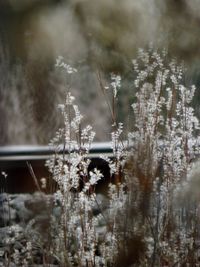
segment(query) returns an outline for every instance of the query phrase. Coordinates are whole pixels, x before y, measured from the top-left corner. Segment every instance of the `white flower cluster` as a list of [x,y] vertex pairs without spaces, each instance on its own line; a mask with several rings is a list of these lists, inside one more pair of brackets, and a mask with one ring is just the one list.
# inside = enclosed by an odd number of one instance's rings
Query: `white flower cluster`
[[[58,189],[55,193],[55,203],[61,203],[61,217],[55,231],[59,238],[55,244],[58,257],[63,264],[67,261],[70,266],[78,264],[80,266],[101,266],[103,258],[96,255],[96,247],[99,242],[99,235],[96,229],[98,220],[93,215],[93,208],[97,203],[95,191],[95,187],[99,181],[103,176],[101,172],[95,168],[88,173],[88,167],[90,163],[88,156],[91,145],[95,136],[91,126],[82,127],[82,116],[79,111],[78,106],[74,104],[75,99],[69,91],[66,96],[65,104],[59,105],[64,119],[64,127],[58,131],[55,138],[51,141],[51,146],[55,147],[56,154],[46,163],[53,177],[57,184]],[[117,131],[112,134],[113,140],[113,147],[115,154],[119,156],[119,148],[118,139],[122,131],[122,126],[120,123]],[[106,245],[106,240],[101,246],[102,253],[108,250],[112,244]],[[110,262],[114,252],[105,260]],[[61,248],[65,250],[64,254],[60,253]],[[71,243],[73,243],[73,255],[72,252]],[[52,223],[56,224],[54,218]]]
[[176,188],[180,189],[186,178],[191,165],[190,162],[199,151],[199,145],[197,141],[197,136],[199,132],[199,122],[197,118],[194,114],[194,110],[191,103],[195,93],[195,85],[188,88],[183,84],[183,67],[178,65],[175,60],[169,61],[165,52],[163,56],[157,52],[140,50],[137,59],[133,61],[134,71],[136,76],[134,84],[136,89],[136,100],[132,105],[134,116],[134,131],[129,133],[130,143],[134,145],[131,154],[131,173],[127,179],[131,179],[134,175],[138,181],[134,186],[137,187],[137,191],[131,190],[134,195],[130,198],[132,202],[134,201],[137,212],[135,220],[141,221],[141,215],[146,222],[144,225],[145,231],[145,238],[148,248],[145,261],[142,263],[146,266],[167,266],[172,265],[182,266],[182,264],[191,260],[189,255],[192,250],[196,258],[198,254],[195,249],[197,241],[200,236],[200,232],[193,224],[197,217],[195,207],[182,207],[175,205],[174,200],[176,194]]
[[[108,190],[109,204],[106,213],[102,212],[94,217],[94,207],[98,204],[95,188],[104,175],[97,168],[88,172],[90,162],[89,157],[89,151],[95,135],[90,125],[83,127],[83,118],[73,96],[68,91],[64,104],[59,105],[64,119],[64,125],[57,133],[51,144],[55,149],[55,155],[47,161],[47,165],[57,186],[57,190],[54,195],[55,204],[60,203],[60,214],[59,221],[52,215],[51,228],[54,242],[51,250],[58,260],[61,266],[67,266],[108,267],[119,266],[120,257],[124,257],[124,263],[131,261],[129,265],[141,267],[158,266],[198,266],[200,251],[199,247],[200,233],[199,224],[200,204],[195,202],[194,198],[188,198],[181,203],[179,196],[181,190],[189,188],[189,184],[194,186],[199,183],[199,170],[193,178],[188,177],[188,171],[192,167],[190,162],[199,152],[199,122],[191,105],[195,92],[195,85],[188,88],[183,84],[183,67],[178,65],[175,60],[169,61],[165,50],[161,54],[151,49],[147,51],[140,49],[138,53],[138,58],[132,62],[135,75],[134,85],[135,91],[135,100],[132,106],[134,117],[132,124],[133,131],[128,133],[128,152],[122,141],[123,124],[116,121],[116,97],[121,84],[121,77],[115,74],[111,75],[112,103],[109,107],[111,111],[112,122],[111,145],[113,154],[112,158],[101,156],[109,165],[111,183]],[[72,67],[63,62],[63,57],[58,57],[56,66],[63,68],[69,74],[76,72]],[[27,260],[31,255],[32,244],[26,243]],[[105,223],[103,233],[99,231],[98,225],[103,219]],[[15,250],[14,255],[15,261],[19,266],[19,254]],[[42,186],[46,187],[46,180],[41,179]],[[5,178],[7,174],[1,173]]]
[[56,63],[55,66],[61,68],[62,68],[67,72],[65,73],[71,74],[77,72],[77,69],[76,69],[72,67],[68,64],[67,65],[64,61],[64,58],[61,56],[60,56],[56,59]]
[[121,85],[121,76],[113,74],[111,76],[111,82],[112,80],[111,85],[113,92],[114,98],[116,98],[118,90],[120,89]]

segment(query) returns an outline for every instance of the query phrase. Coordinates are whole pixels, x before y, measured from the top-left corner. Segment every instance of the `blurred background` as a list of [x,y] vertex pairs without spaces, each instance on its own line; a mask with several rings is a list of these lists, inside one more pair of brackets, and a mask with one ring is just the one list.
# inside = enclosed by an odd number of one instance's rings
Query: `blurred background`
[[92,0],[0,0],[0,7],[0,145],[37,144],[47,144],[54,135],[56,130],[61,123],[62,119],[57,107],[64,99],[66,88],[66,77],[64,73],[55,67],[56,58],[60,55],[64,56],[65,61],[78,69],[78,74],[74,75],[71,84],[71,91],[76,98],[85,122],[91,124],[96,132],[96,141],[105,141],[109,139],[109,132],[111,124],[105,98],[101,92],[96,73],[101,73],[104,84],[107,84],[110,73],[120,74],[124,80],[123,87],[120,92],[119,107],[119,113],[120,121],[127,117],[131,95],[134,94],[134,88],[130,80],[131,62],[136,56],[138,47],[146,48],[151,42],[155,47],[167,49],[170,56],[184,62],[187,69],[186,84],[194,83],[197,87],[194,104],[197,114],[200,115],[199,101],[200,97],[200,0]]

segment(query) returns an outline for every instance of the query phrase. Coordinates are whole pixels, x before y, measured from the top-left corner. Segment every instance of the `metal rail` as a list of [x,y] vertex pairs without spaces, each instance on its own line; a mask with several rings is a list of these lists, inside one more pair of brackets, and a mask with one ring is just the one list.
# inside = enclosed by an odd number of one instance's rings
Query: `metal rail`
[[[55,153],[55,151],[47,146],[29,146],[8,146],[0,147],[0,192],[3,191],[11,193],[29,193],[37,191],[36,187],[27,164],[31,165],[34,171],[36,177],[39,179],[42,177],[50,177],[49,175],[48,168],[45,167],[45,160]],[[94,143],[91,147],[88,157],[91,158],[91,162],[88,168],[91,169],[97,168],[101,171],[104,176],[104,183],[110,177],[108,164],[104,160],[100,158],[100,155],[103,154],[109,157],[113,156],[111,145],[111,143],[108,142],[104,143]],[[63,148],[61,145],[60,149],[60,153],[63,153]],[[3,174],[3,172],[7,174],[6,180]],[[69,153],[67,150],[64,152]],[[50,190],[46,192],[51,192]]]
[[[32,160],[44,160],[49,158],[49,156],[55,153],[55,150],[47,146],[27,145],[19,145],[17,146],[4,146],[0,147],[0,161],[5,161]],[[93,143],[91,146],[88,157],[90,158],[94,158],[98,157],[102,154],[106,154],[107,156],[112,157],[112,152],[111,143],[109,142],[102,142],[98,143]],[[63,153],[63,148],[61,147],[59,153]],[[68,152],[69,151],[65,150],[67,154]]]

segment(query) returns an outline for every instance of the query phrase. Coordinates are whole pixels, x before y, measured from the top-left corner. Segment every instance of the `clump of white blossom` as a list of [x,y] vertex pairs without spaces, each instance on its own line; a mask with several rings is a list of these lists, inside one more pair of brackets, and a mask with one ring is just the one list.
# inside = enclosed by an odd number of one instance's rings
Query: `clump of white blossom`
[[[199,171],[191,171],[192,162],[199,154],[199,122],[191,105],[195,92],[195,86],[185,86],[184,81],[184,67],[174,60],[170,61],[166,51],[160,53],[150,48],[149,50],[139,49],[137,59],[132,61],[134,78],[132,85],[134,92],[134,101],[132,105],[132,131],[128,133],[128,137],[124,141],[124,125],[117,120],[117,105],[118,91],[121,87],[121,77],[115,74],[111,74],[111,82],[109,86],[105,86],[101,83],[103,89],[111,89],[112,100],[108,104],[112,119],[111,146],[113,153],[113,157],[109,158],[104,155],[100,155],[108,164],[110,168],[110,177],[112,181],[108,187],[109,207],[105,214],[102,210],[97,216],[92,212],[95,205],[99,205],[95,189],[103,175],[98,169],[88,170],[90,162],[89,156],[90,150],[95,134],[91,126],[84,126],[83,119],[72,93],[67,89],[65,102],[59,105],[63,118],[63,127],[59,129],[50,144],[55,150],[55,154],[46,162],[52,177],[56,184],[56,189],[54,195],[55,208],[60,207],[59,219],[51,214],[48,253],[59,261],[59,266],[97,267],[134,266],[140,267],[199,266],[200,248],[199,244],[200,236],[199,220],[200,208],[200,197],[190,197],[191,188],[199,184]],[[58,57],[56,66],[63,69],[69,75],[78,71],[65,63],[63,57]],[[38,236],[33,242],[26,242],[26,256],[25,267],[31,255],[33,243],[39,241]],[[98,230],[100,220],[104,220],[105,228],[102,234]],[[19,266],[19,253],[14,251],[15,265]],[[41,183],[45,189],[47,181],[42,178]]]
[[195,93],[195,86],[186,86],[184,83],[184,67],[177,64],[175,60],[170,61],[167,56],[166,50],[161,53],[150,49],[147,51],[140,49],[138,53],[138,58],[133,61],[133,70],[135,74],[135,78],[134,85],[136,89],[135,100],[132,106],[134,117],[134,130],[129,133],[129,141],[133,148],[131,149],[129,160],[127,160],[127,182],[130,186],[130,202],[128,203],[129,209],[136,213],[132,227],[137,226],[133,230],[133,236],[137,234],[139,222],[143,227],[143,240],[146,246],[142,256],[138,262],[138,266],[198,266],[199,262],[199,243],[200,233],[198,225],[199,221],[198,215],[199,209],[193,199],[187,195],[187,201],[183,202],[179,202],[180,195],[176,192],[183,190],[185,182],[188,180],[188,174],[191,168],[191,163],[199,153],[198,135],[199,133],[199,122],[194,113],[191,103]]
[[[75,103],[75,99],[69,91],[66,94],[65,103],[58,105],[61,111],[63,116],[64,125],[57,133],[55,137],[49,144],[54,147],[56,152],[51,159],[47,161],[47,165],[57,186],[57,190],[55,193],[55,201],[60,203],[61,207],[61,213],[59,222],[55,222],[55,218],[53,218],[54,225],[52,228],[52,234],[57,236],[56,240],[53,244],[53,250],[60,262],[61,266],[97,266],[113,266],[116,259],[118,242],[116,234],[116,224],[117,212],[120,208],[118,204],[122,207],[125,200],[125,196],[122,186],[114,183],[110,189],[110,215],[93,216],[93,209],[95,205],[99,204],[96,197],[95,188],[99,180],[103,178],[102,173],[96,168],[88,172],[88,168],[90,163],[89,154],[90,150],[95,134],[90,125],[83,126],[83,117],[80,112],[78,107]],[[120,161],[123,150],[119,140],[123,130],[123,125],[120,123],[115,126],[111,135],[112,142],[111,146],[113,150],[114,158],[109,160],[112,175],[119,175],[120,165]],[[113,89],[114,98],[116,98],[118,88],[120,87],[120,77],[112,75],[111,80],[111,86]],[[98,230],[99,218],[104,219],[107,230],[104,233],[104,238],[100,237]],[[75,72],[75,70],[63,62],[63,58],[58,57],[57,66],[66,69],[68,74]],[[120,198],[117,197],[120,193]],[[118,199],[117,203],[114,201]]]

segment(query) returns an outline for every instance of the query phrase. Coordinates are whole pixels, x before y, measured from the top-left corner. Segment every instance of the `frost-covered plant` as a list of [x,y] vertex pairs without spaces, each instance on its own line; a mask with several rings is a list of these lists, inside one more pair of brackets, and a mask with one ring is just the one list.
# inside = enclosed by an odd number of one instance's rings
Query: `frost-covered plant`
[[[57,133],[50,145],[54,147],[56,152],[51,159],[47,161],[47,165],[57,186],[57,190],[55,193],[55,202],[60,203],[61,209],[59,221],[52,217],[52,243],[51,248],[52,252],[59,260],[61,266],[113,266],[116,259],[117,249],[117,239],[115,225],[115,221],[117,217],[117,210],[121,207],[117,204],[123,205],[123,191],[117,183],[112,185],[110,191],[111,200],[110,205],[110,216],[105,216],[103,213],[96,217],[93,213],[94,206],[98,204],[95,191],[95,187],[98,182],[103,176],[98,169],[94,169],[88,172],[88,168],[90,163],[89,156],[90,148],[95,135],[90,125],[84,127],[82,122],[83,118],[75,102],[75,99],[68,90],[66,95],[65,104],[59,105],[64,119],[64,126]],[[112,134],[112,146],[114,153],[114,159],[109,161],[112,168],[111,173],[114,175],[118,173],[120,168],[120,155],[122,151],[119,144],[119,138],[122,132],[122,124],[115,124]],[[104,238],[100,237],[97,228],[100,217],[105,220],[106,230]],[[75,69],[62,62],[63,59],[59,57],[56,65],[65,69],[68,75],[74,73]],[[116,97],[119,79],[112,76],[112,85],[114,97]]]
[[[194,85],[188,88],[184,85],[184,69],[182,65],[178,65],[175,60],[170,61],[165,51],[159,53],[150,49],[149,51],[139,50],[138,58],[132,62],[135,75],[134,86],[136,92],[132,106],[133,114],[133,131],[128,133],[128,154],[122,141],[123,124],[117,121],[117,98],[121,80],[120,76],[112,74],[110,86],[104,86],[100,75],[99,79],[102,90],[106,97],[106,90],[110,89],[112,97],[108,104],[111,113],[112,125],[113,129],[111,135],[113,155],[113,159],[102,157],[108,162],[114,183],[109,185],[109,196],[110,202],[109,213],[100,215],[106,220],[106,231],[103,241],[99,236],[97,229],[98,217],[93,216],[93,207],[96,201],[95,186],[103,175],[97,170],[88,173],[89,160],[88,155],[94,134],[90,126],[82,128],[82,118],[71,94],[67,93],[65,104],[60,106],[64,119],[64,127],[59,130],[53,142],[57,147],[57,152],[61,149],[63,153],[56,153],[52,160],[47,163],[59,190],[55,194],[57,201],[61,203],[61,216],[59,224],[54,223],[54,233],[59,237],[54,244],[53,251],[58,256],[62,266],[69,266],[75,264],[79,266],[122,266],[134,264],[134,266],[184,266],[184,264],[196,264],[198,260],[198,247],[199,231],[197,227],[198,219],[196,205],[192,206],[195,202],[176,204],[178,188],[182,188],[191,166],[190,162],[198,153],[198,138],[199,124],[191,104],[195,91]],[[68,74],[74,73],[74,69],[63,63],[60,57],[58,65],[66,70]]]
[[128,206],[131,213],[129,226],[133,236],[141,234],[141,240],[145,245],[144,253],[138,259],[138,266],[187,266],[185,264],[192,266],[198,262],[197,249],[197,245],[200,235],[197,225],[198,217],[197,219],[195,205],[190,209],[186,206],[175,205],[175,197],[177,190],[187,178],[191,160],[199,153],[198,148],[197,136],[199,129],[199,124],[198,120],[195,116],[191,104],[195,91],[195,86],[187,87],[184,84],[184,69],[182,65],[178,65],[175,60],[170,61],[165,51],[161,54],[156,51],[145,51],[140,48],[137,59],[133,61],[134,72],[136,77],[134,83],[136,90],[135,100],[132,105],[134,116],[134,128],[133,132],[129,133],[129,141],[132,146],[129,159],[126,166],[127,176],[127,184],[130,189]]
[[[50,220],[48,243],[43,244],[44,264],[52,264],[51,259],[56,259],[60,267],[68,267],[72,266],[85,267],[134,267],[199,266],[200,245],[199,212],[199,197],[190,198],[188,193],[194,185],[198,184],[198,172],[190,172],[192,166],[191,162],[199,153],[199,122],[195,116],[191,103],[195,93],[195,86],[187,87],[184,83],[184,68],[174,60],[170,61],[166,52],[160,53],[151,49],[147,51],[140,49],[137,59],[133,61],[133,68],[134,76],[133,87],[135,91],[134,100],[132,104],[133,118],[130,132],[124,143],[123,124],[117,120],[117,100],[122,78],[118,75],[112,74],[110,86],[104,86],[101,76],[98,72],[99,83],[103,93],[107,97],[106,91],[110,89],[111,101],[107,98],[107,103],[111,114],[112,128],[111,136],[112,158],[101,156],[108,164],[110,168],[110,178],[112,182],[108,187],[109,206],[106,212],[102,211],[95,192],[95,188],[104,175],[97,169],[89,170],[90,161],[89,156],[90,150],[95,134],[91,126],[84,126],[83,118],[68,85],[64,104],[59,105],[63,118],[63,127],[58,130],[55,137],[50,144],[55,150],[55,154],[47,161],[47,165],[55,184],[53,213],[49,212]],[[39,240],[38,233],[33,231],[32,243],[26,242],[26,259],[24,267],[29,260],[32,249]],[[77,70],[66,64],[60,56],[55,66],[63,69],[70,78]],[[103,232],[99,232],[98,223],[103,220],[105,226]],[[100,214],[95,217],[94,208],[97,204]],[[14,256],[16,264],[19,256],[16,250]]]
[[[48,161],[48,166],[57,184],[58,189],[55,194],[56,201],[60,203],[61,207],[61,213],[60,220],[55,233],[57,237],[53,250],[59,255],[61,266],[69,266],[73,264],[77,264],[80,266],[94,266],[95,256],[95,250],[97,239],[95,228],[95,220],[92,214],[92,208],[95,202],[95,197],[94,188],[96,184],[101,177],[101,173],[95,169],[88,174],[88,167],[90,162],[87,157],[89,152],[90,147],[94,137],[94,133],[91,127],[87,125],[83,130],[81,125],[82,117],[77,107],[74,103],[74,97],[69,93],[67,93],[65,104],[60,106],[62,112],[64,117],[64,126],[58,133],[55,139],[53,140],[52,145],[58,145],[56,151],[62,149],[64,153],[57,153],[52,159]],[[63,143],[63,148],[58,146]]]

